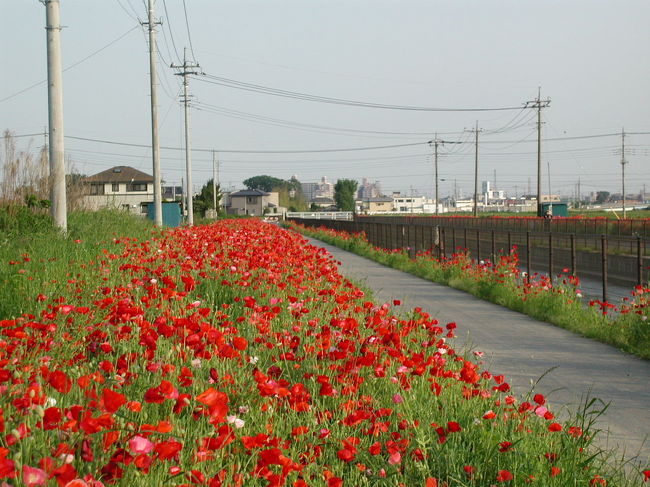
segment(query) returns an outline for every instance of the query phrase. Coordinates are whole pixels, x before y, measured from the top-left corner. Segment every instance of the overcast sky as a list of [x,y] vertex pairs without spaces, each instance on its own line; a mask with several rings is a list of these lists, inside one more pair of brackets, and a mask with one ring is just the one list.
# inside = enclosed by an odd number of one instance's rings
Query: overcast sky
[[[536,188],[536,110],[469,111],[447,112],[382,109],[298,100],[213,84],[216,77],[312,95],[388,105],[436,108],[518,108],[540,95],[551,100],[543,115],[543,192],[547,192],[549,166],[551,192],[573,195],[579,178],[583,195],[596,190],[621,191],[621,140],[620,131],[646,133],[626,136],[626,190],[638,193],[647,182],[650,193],[650,28],[649,0],[476,1],[364,0],[186,0],[187,18],[180,0],[155,1],[156,13],[163,23],[159,29],[159,121],[162,146],[180,148],[184,145],[180,78],[168,64],[182,62],[184,46],[206,75],[190,78],[192,147],[193,151],[193,178],[196,190],[212,176],[212,150],[219,151],[221,185],[240,187],[242,179],[261,174],[312,182],[322,177],[379,180],[383,190],[433,195],[433,157],[427,142],[435,136],[462,144],[439,146],[440,195],[450,194],[455,184],[466,196],[473,192],[474,135],[463,130],[479,125],[479,180],[496,180],[497,188],[521,193]],[[138,20],[146,20],[145,0],[61,0],[62,48],[64,87],[66,151],[78,172],[91,175],[116,165],[128,165],[152,174],[150,149],[119,144],[150,144],[149,71],[147,38]],[[45,7],[36,0],[0,0],[0,127],[21,135],[43,132],[47,124],[47,95],[45,82],[19,93],[46,78]],[[170,184],[181,182],[186,167],[182,150],[161,150],[162,178]],[[417,143],[404,147],[334,152],[252,153],[227,151],[304,151],[374,147]],[[19,138],[20,147],[36,150],[44,139],[40,136]],[[115,142],[109,144],[78,139],[82,138]]]

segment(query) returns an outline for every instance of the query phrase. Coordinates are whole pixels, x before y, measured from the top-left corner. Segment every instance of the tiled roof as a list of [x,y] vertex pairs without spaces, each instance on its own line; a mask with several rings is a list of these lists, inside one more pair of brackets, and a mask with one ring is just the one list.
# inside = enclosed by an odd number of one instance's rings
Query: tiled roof
[[244,189],[246,190],[242,190],[232,193],[230,193],[230,197],[244,196],[248,197],[249,196],[268,196],[271,194],[257,189]]
[[155,181],[152,176],[129,166],[115,166],[115,167],[85,178],[85,182],[113,183],[126,182],[128,183],[133,182],[138,183],[151,182]]

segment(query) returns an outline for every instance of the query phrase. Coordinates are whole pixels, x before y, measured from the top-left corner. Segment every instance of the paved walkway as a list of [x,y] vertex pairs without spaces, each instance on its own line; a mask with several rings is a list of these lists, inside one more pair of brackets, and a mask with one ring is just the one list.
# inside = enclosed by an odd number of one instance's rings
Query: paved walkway
[[566,405],[574,411],[587,396],[598,398],[611,405],[598,426],[610,434],[602,433],[600,443],[605,447],[617,446],[626,457],[638,457],[638,461],[645,469],[650,463],[650,363],[621,352],[614,348],[496,305],[478,299],[466,293],[419,278],[374,262],[316,240],[310,239],[313,244],[327,249],[341,263],[340,270],[345,276],[362,283],[374,291],[377,300],[384,302],[400,299],[404,310],[420,307],[444,324],[453,321],[457,323],[456,350],[470,348],[483,351],[486,368],[495,374],[504,374],[516,393],[522,395],[528,392],[532,384],[544,375],[535,390],[545,394],[556,412]]

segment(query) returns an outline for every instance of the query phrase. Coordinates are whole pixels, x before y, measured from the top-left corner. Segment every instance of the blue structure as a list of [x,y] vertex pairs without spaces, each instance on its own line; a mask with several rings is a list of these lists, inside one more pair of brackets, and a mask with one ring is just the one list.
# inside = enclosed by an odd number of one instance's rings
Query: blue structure
[[541,204],[541,216],[546,215],[547,210],[551,210],[552,217],[568,217],[568,205],[565,203],[549,203],[545,202]]
[[[162,202],[162,215],[163,225],[169,227],[177,227],[181,225],[181,205],[177,202]],[[153,203],[149,203],[147,206],[147,217],[151,220],[155,220],[155,207]]]

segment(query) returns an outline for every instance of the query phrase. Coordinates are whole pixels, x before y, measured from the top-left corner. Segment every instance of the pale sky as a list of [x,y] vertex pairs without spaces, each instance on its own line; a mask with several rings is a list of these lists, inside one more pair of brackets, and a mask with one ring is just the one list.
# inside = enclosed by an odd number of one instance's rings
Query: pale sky
[[[439,169],[441,197],[451,193],[455,182],[465,196],[473,192],[474,135],[463,131],[479,124],[479,180],[496,180],[497,188],[522,193],[536,188],[536,112],[532,110],[442,112],[380,109],[297,100],[212,84],[215,77],[312,95],[387,105],[446,108],[518,108],[538,95],[552,100],[543,113],[543,192],[547,192],[549,166],[551,192],[573,195],[579,178],[582,191],[621,191],[621,129],[626,129],[626,193],[639,192],[647,182],[650,193],[650,28],[649,0],[575,0],[553,1],[511,0],[399,0],[186,0],[187,20],[180,0],[156,0],[156,14],[164,23],[159,29],[159,121],[161,146],[183,148],[183,111],[179,102],[180,80],[168,64],[179,63],[185,46],[207,75],[190,79],[192,144],[193,150],[193,178],[196,190],[212,176],[212,150],[219,151],[221,185],[240,188],[242,180],[261,173],[287,179],[294,174],[305,183],[324,177],[380,180],[383,190],[433,195],[432,149],[425,143],[435,136],[464,144],[440,146]],[[138,21],[146,18],[145,0],[61,0],[62,46],[64,93],[66,152],[78,172],[90,175],[117,165],[128,165],[152,174],[150,149],[120,144],[150,144],[149,69],[147,39]],[[0,0],[0,128],[20,135],[42,133],[47,124],[46,83],[16,94],[46,78],[45,7],[36,0]],[[186,170],[183,151],[166,149],[161,151],[162,175],[167,184],[180,184]],[[227,151],[301,151],[360,148],[413,143],[418,145],[382,149],[313,153],[243,153]],[[20,137],[20,148],[37,150],[44,138]],[[115,144],[81,140],[77,138],[105,140]]]

